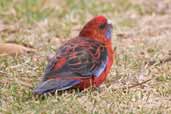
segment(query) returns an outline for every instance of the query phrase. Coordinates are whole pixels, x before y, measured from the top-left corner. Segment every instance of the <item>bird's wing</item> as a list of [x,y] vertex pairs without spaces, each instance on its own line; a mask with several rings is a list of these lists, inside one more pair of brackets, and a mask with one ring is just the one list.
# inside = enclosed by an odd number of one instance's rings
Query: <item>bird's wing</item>
[[92,40],[88,38],[77,38],[72,40],[71,40],[58,49],[58,50],[55,57],[51,59],[45,71],[44,79],[47,80],[47,79],[56,78],[64,78],[62,79],[69,78],[74,78],[72,77],[79,78],[88,78],[91,76],[99,76],[104,70],[106,66],[107,60],[107,51],[103,44],[100,43],[96,41]]
[[87,38],[81,39],[82,38],[78,38],[73,40],[72,40],[67,43],[60,48],[57,52],[55,57],[51,59],[45,71],[44,79],[43,80],[34,91],[34,93],[40,94],[48,92],[52,92],[56,90],[63,90],[71,88],[76,85],[80,83],[79,79],[84,78],[90,78],[94,76],[98,77],[105,69],[107,64],[107,51],[103,44],[101,44],[95,41],[91,40]]

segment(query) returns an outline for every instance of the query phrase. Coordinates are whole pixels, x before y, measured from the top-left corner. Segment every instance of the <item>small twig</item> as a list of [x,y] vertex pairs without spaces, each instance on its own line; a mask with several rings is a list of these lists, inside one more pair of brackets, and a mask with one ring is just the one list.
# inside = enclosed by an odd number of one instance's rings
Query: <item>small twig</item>
[[147,62],[146,65],[150,66],[154,65],[155,66],[159,66],[160,65],[171,61],[171,56],[168,57],[160,60],[159,61],[159,62],[155,60]]
[[154,78],[149,78],[151,79],[148,79],[140,83],[137,83],[133,85],[130,85],[127,87],[120,88],[124,90],[125,89],[130,89],[135,87],[140,86],[152,80]]

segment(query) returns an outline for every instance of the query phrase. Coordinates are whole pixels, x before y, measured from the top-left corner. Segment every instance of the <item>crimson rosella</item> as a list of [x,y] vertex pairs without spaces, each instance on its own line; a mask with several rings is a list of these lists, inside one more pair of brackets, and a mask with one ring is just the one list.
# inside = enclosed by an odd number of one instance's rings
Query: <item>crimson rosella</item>
[[70,40],[63,45],[58,49],[57,48],[56,54],[49,62],[47,66],[42,80],[36,89],[33,90],[33,93],[38,94],[43,94],[43,93],[59,91],[66,90],[72,88],[77,88],[81,90],[82,90],[91,86],[94,87],[98,87],[106,78],[111,68],[113,61],[113,54],[111,38],[112,36],[112,25],[110,20],[108,20],[103,16],[97,16],[91,20],[85,25],[81,31],[78,36]]

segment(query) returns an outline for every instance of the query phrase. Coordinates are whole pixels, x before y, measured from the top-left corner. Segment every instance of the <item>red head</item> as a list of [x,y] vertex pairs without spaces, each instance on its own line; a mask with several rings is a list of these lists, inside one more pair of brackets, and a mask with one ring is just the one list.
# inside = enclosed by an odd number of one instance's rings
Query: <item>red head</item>
[[97,16],[91,20],[84,26],[79,35],[79,36],[84,37],[92,38],[93,39],[98,41],[102,43],[110,42],[111,41],[112,31],[112,25],[110,20],[108,20],[103,16]]

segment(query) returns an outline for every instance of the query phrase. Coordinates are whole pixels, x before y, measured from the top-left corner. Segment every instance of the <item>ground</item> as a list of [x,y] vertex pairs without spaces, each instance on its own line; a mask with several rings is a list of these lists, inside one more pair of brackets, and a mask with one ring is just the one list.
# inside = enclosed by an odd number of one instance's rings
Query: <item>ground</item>
[[[0,42],[12,42],[19,45],[23,45],[29,48],[34,48],[36,51],[30,53],[26,53],[14,56],[1,54],[0,59],[0,113],[5,114],[90,114],[112,114],[116,113],[125,114],[167,114],[171,113],[171,58],[170,60],[171,52],[171,0],[88,0],[24,0],[0,0]],[[116,51],[115,62],[113,65],[111,72],[104,84],[96,90],[89,89],[82,92],[68,93],[67,92],[60,95],[48,95],[43,98],[35,98],[31,92],[41,78],[49,56],[54,53],[56,48],[60,46],[62,43],[78,34],[82,26],[90,19],[97,15],[104,15],[112,20],[114,28],[113,33],[113,47]]]

